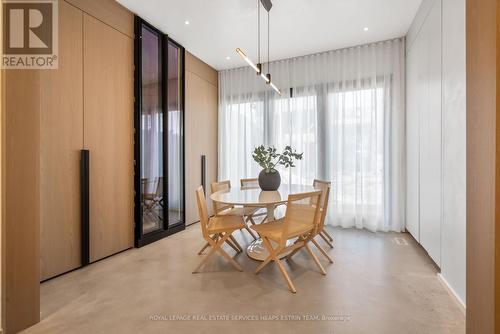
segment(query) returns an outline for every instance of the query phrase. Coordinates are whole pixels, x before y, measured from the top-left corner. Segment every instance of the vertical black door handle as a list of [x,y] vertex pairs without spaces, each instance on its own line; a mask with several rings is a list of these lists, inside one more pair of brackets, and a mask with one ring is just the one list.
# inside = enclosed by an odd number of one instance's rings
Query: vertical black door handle
[[81,206],[81,265],[84,266],[88,265],[90,262],[89,242],[90,244],[89,235],[89,150],[81,149],[80,176]]
[[206,196],[206,157],[207,156],[203,155],[201,157],[201,184],[203,187],[203,189]]

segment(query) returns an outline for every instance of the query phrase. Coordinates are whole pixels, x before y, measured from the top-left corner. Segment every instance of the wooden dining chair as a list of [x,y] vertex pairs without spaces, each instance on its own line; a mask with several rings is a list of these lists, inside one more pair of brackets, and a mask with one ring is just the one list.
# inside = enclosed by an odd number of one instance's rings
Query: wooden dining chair
[[157,205],[161,203],[162,182],[163,178],[161,177],[155,177],[153,183],[154,192],[150,192],[150,184],[151,182],[149,178],[141,178],[141,198],[143,210],[143,214],[145,214],[153,211]]
[[[315,188],[320,189],[322,193],[320,199],[320,206],[315,229],[314,229],[312,234],[305,240],[304,244],[311,242],[330,263],[333,263],[333,261],[327,253],[315,239],[319,235],[321,235],[321,231],[323,231],[325,227],[325,222],[328,204],[329,199],[330,187],[330,182],[315,180]],[[296,254],[302,247],[296,249],[286,256],[286,260],[290,260],[294,254]]]
[[328,205],[330,188],[331,188],[331,182],[315,179],[313,182],[313,186],[314,188],[322,190],[321,206],[320,210],[324,211],[324,214],[322,214],[323,220],[321,224],[321,230],[319,231],[319,235],[327,244],[330,248],[334,248],[333,243],[332,245],[333,240],[332,236],[327,232],[325,222],[326,217],[326,213]]
[[[249,222],[253,225],[257,224],[256,223],[254,219],[257,218],[264,216],[260,222],[260,223],[264,223],[267,219],[267,215],[266,211],[261,209],[262,208],[249,207],[245,207],[249,210],[249,214],[247,216],[247,221]],[[250,189],[259,188],[258,178],[243,178],[245,179],[240,179],[241,190],[242,189]]]
[[[253,222],[253,219],[248,219],[254,212],[255,214],[256,209],[252,207],[237,207],[237,206],[220,203],[213,201],[213,208],[215,216],[231,215],[242,216],[245,220],[244,228],[252,237],[256,241],[257,237],[253,232],[247,225],[248,222]],[[218,191],[227,191],[231,189],[231,184],[229,180],[214,182],[211,185],[211,192],[214,193]]]
[[208,260],[215,252],[219,252],[224,257],[239,271],[243,271],[241,267],[221,246],[225,243],[230,243],[230,238],[233,232],[244,227],[243,217],[233,215],[209,217],[203,188],[201,185],[196,191],[196,196],[203,238],[207,241],[211,250],[198,266],[194,269],[193,274],[197,272]]
[[[257,274],[268,264],[272,261],[275,262],[286,281],[291,292],[296,293],[296,289],[294,285],[280,260],[281,255],[299,248],[305,247],[312,258],[320,270],[322,274],[327,274],[319,261],[308,245],[307,242],[317,226],[320,203],[321,192],[320,190],[306,193],[289,195],[284,218],[263,224],[256,225],[251,227],[262,237],[263,243],[270,254],[263,263],[256,269],[255,274]],[[293,244],[287,246],[287,240],[298,238]]]

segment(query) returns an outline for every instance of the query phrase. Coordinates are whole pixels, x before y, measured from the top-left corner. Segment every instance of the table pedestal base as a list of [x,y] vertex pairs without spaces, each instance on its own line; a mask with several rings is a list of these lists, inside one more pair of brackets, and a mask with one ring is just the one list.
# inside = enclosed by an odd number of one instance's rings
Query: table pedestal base
[[[269,255],[269,253],[265,247],[261,238],[260,238],[256,240],[255,240],[248,245],[247,250],[247,255],[252,259],[258,261],[262,261],[266,260]],[[279,255],[280,260],[281,259],[287,256],[290,252],[286,252]],[[271,244],[275,247],[278,245],[275,242],[271,240]],[[291,245],[294,241],[287,241],[287,246]]]

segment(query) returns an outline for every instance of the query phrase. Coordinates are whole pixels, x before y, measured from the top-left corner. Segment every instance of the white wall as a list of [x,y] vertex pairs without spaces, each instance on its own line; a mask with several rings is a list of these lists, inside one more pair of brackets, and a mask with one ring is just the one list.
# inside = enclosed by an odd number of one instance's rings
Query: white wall
[[466,174],[465,71],[465,0],[424,0],[407,34],[407,191],[407,229],[422,245],[440,268],[442,277],[461,301],[465,304],[465,242]]

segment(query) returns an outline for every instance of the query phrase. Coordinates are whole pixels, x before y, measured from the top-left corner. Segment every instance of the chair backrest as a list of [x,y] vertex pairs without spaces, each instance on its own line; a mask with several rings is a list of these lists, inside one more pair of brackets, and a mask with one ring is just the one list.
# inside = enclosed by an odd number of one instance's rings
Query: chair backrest
[[163,193],[163,177],[158,177],[156,186],[155,193],[156,197],[161,197]]
[[320,201],[321,208],[323,208],[325,203],[326,192],[331,186],[331,182],[327,181],[324,181],[316,179],[313,182],[313,186],[314,188],[322,191],[322,193]]
[[329,195],[331,186],[331,182],[327,181],[324,181],[315,179],[313,183],[314,188],[321,190],[322,192],[320,200],[320,212],[318,216],[318,225],[315,234],[319,233],[324,225],[326,217],[327,209],[328,209]]
[[196,191],[196,196],[199,214],[201,229],[202,227],[202,233],[205,238],[205,239],[209,237],[208,232],[209,217],[207,207],[206,200],[203,188],[202,186],[199,186]]
[[283,227],[283,237],[280,241],[281,246],[283,246],[289,238],[293,236],[295,229],[293,224],[304,226],[310,226],[312,233],[315,229],[317,224],[318,218],[321,193],[321,189],[316,191],[298,194],[289,195],[286,208]]
[[152,182],[150,178],[141,178],[141,192],[142,196],[145,196],[152,197],[156,195],[158,190],[158,186],[159,182],[157,177],[156,177],[152,180]]
[[142,196],[147,193],[148,182],[148,178],[141,178],[141,194]]
[[245,179],[241,179],[240,182],[242,188],[257,188],[259,187],[258,178],[247,178]]
[[[230,190],[231,186],[229,179],[224,181],[214,182],[211,185],[211,192],[212,194],[219,191],[226,191]],[[222,211],[233,207],[234,206],[230,205],[219,203],[213,201],[213,209],[215,214],[216,214]]]

